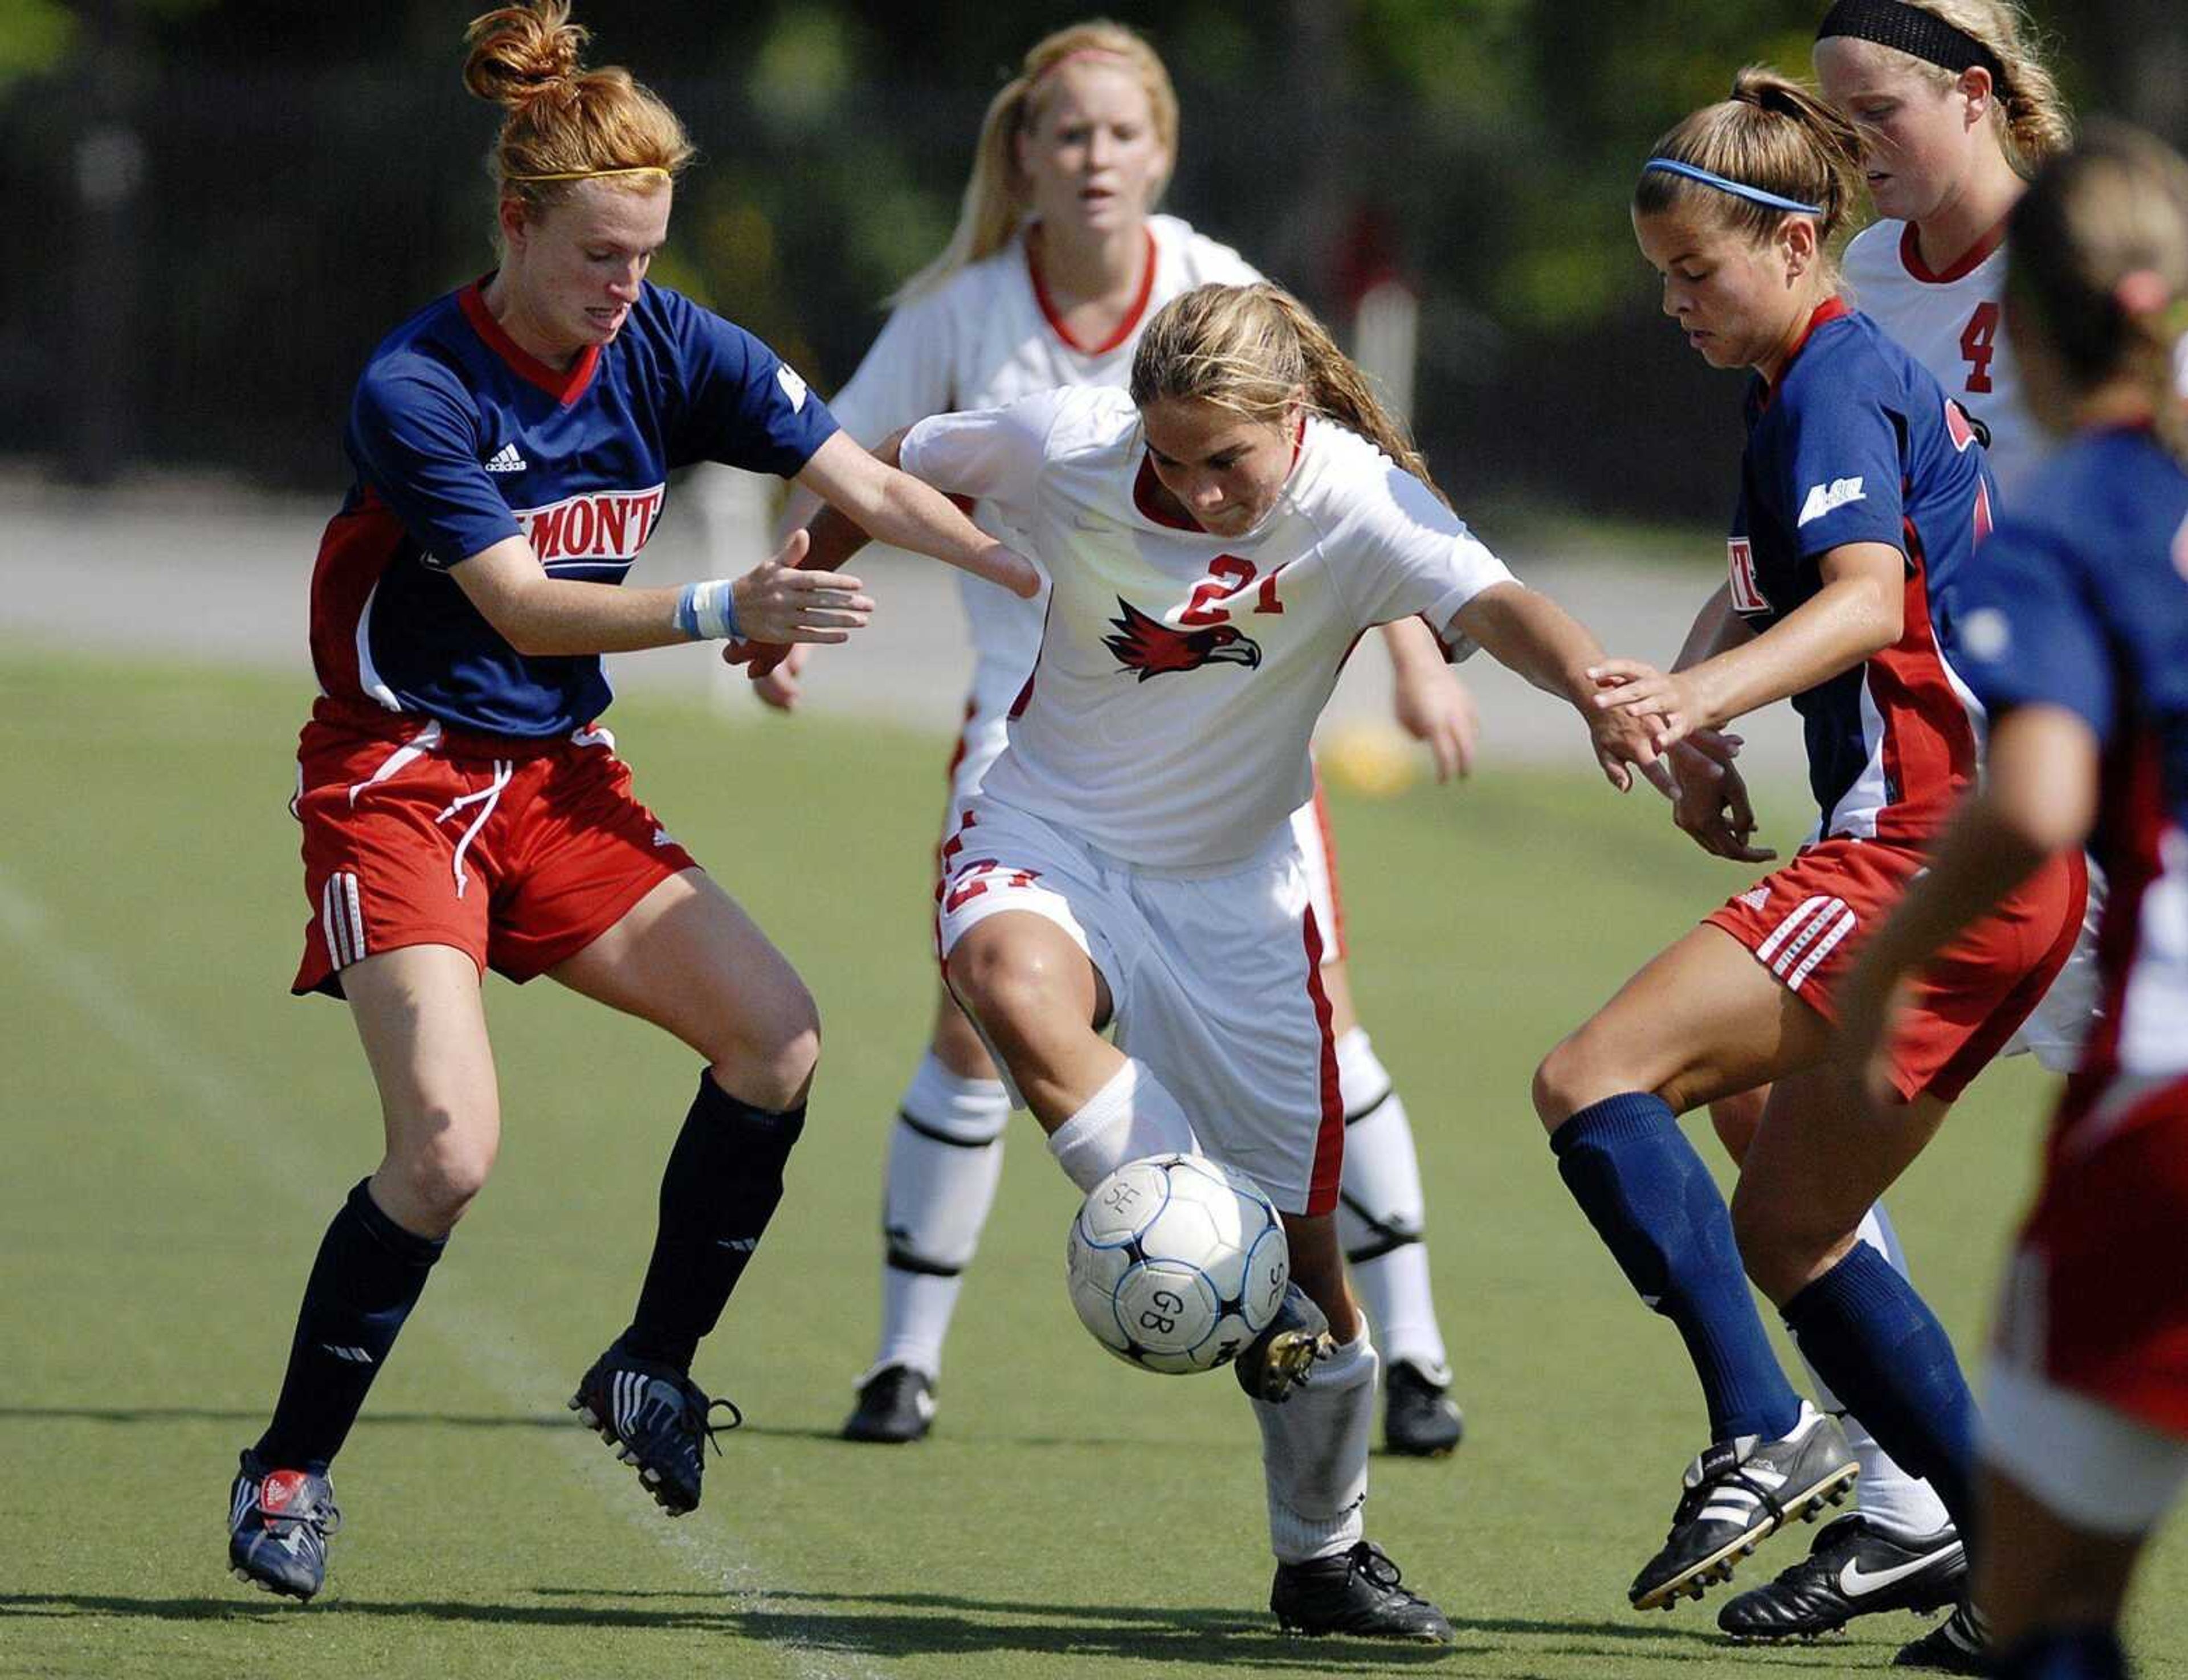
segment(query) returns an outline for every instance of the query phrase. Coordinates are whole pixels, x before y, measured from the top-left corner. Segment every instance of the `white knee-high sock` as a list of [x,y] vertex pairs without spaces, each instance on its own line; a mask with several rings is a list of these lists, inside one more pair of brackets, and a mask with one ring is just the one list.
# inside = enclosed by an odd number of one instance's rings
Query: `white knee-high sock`
[[[1951,1521],[1942,1500],[1927,1481],[1912,1476],[1882,1450],[1867,1428],[1845,1408],[1802,1354],[1819,1407],[1839,1413],[1861,1472],[1856,1489],[1860,1512],[1879,1524],[1903,1534],[1928,1534]],[[1876,1249],[1903,1277],[1909,1275],[1905,1258],[1881,1202],[1874,1204],[1860,1225],[1858,1239]]]
[[885,1184],[884,1229],[886,1245],[881,1335],[872,1369],[901,1363],[933,1378],[939,1376],[943,1347],[967,1266],[973,1258],[995,1197],[1002,1161],[1001,1137],[1011,1108],[1001,1082],[958,1076],[929,1051],[916,1072],[901,1100],[892,1136]]
[[1181,1108],[1143,1063],[1131,1059],[1048,1138],[1049,1149],[1066,1174],[1082,1192],[1089,1192],[1111,1172],[1127,1162],[1164,1153],[1199,1153],[1198,1142]]
[[1365,1332],[1314,1367],[1305,1384],[1282,1404],[1253,1401],[1261,1434],[1272,1547],[1279,1563],[1297,1564],[1345,1553],[1361,1539],[1379,1361]]
[[1346,1127],[1338,1223],[1339,1235],[1384,1364],[1409,1361],[1439,1385],[1452,1380],[1445,1344],[1436,1320],[1424,1243],[1424,1194],[1407,1112],[1363,1029],[1354,1028],[1335,1045]]

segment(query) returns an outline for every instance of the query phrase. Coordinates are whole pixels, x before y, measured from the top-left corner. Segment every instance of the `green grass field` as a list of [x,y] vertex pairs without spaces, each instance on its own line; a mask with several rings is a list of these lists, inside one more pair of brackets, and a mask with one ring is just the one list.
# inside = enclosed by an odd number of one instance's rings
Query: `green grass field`
[[[285,995],[305,912],[285,802],[304,692],[296,681],[54,662],[0,658],[11,730],[8,837],[0,856],[0,1075],[7,1153],[0,1202],[0,1676],[1045,1676],[1437,1672],[1547,1679],[1873,1671],[1924,1624],[1892,1616],[1818,1646],[1734,1652],[1715,1635],[1712,1604],[1646,1620],[1627,1610],[1624,1585],[1657,1541],[1705,1423],[1674,1333],[1638,1306],[1559,1187],[1525,1095],[1533,1062],[1644,957],[1745,877],[1680,841],[1655,800],[1621,803],[1586,776],[1508,771],[1337,811],[1359,999],[1413,1112],[1430,1184],[1435,1274],[1470,1430],[1446,1463],[1376,1460],[1368,1525],[1458,1626],[1446,1653],[1285,1641],[1272,1631],[1255,1431],[1228,1380],[1152,1378],[1110,1361],[1075,1326],[1062,1290],[1062,1237],[1074,1199],[1020,1119],[998,1213],[966,1289],[935,1436],[915,1449],[854,1448],[832,1439],[875,1331],[880,1151],[929,1009],[924,858],[939,807],[940,744],[883,728],[721,720],[652,701],[619,708],[616,724],[644,795],[790,953],[820,1001],[828,1034],[821,1081],[782,1214],[696,1374],[746,1409],[696,1515],[672,1525],[562,1407],[576,1376],[626,1316],[650,1237],[657,1174],[696,1071],[687,1052],[546,985],[490,990],[506,1122],[499,1173],[453,1244],[336,1471],[347,1519],[325,1594],[301,1610],[242,1588],[225,1575],[222,1519],[234,1457],[271,1405],[304,1271],[338,1197],[377,1157],[375,1106],[345,1011]],[[2002,1243],[2023,1193],[2045,1086],[2022,1064],[1991,1074],[1893,1200],[1918,1276],[1965,1350],[1978,1346]],[[2146,1574],[2133,1629],[2147,1675],[2188,1674],[2188,1536],[2177,1533]],[[1792,1560],[1810,1530],[1766,1545],[1746,1579]],[[1798,798],[1768,802],[1773,831],[1797,832]]]

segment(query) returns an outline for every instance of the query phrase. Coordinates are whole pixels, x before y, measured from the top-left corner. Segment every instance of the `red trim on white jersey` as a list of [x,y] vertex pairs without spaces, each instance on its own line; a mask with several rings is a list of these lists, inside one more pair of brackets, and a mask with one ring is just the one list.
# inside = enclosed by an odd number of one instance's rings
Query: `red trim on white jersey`
[[1320,1065],[1321,1114],[1305,1213],[1312,1217],[1331,1212],[1336,1205],[1341,1176],[1345,1126],[1331,1004],[1322,980],[1323,947],[1314,912],[1310,905],[1301,919],[1307,969],[1306,982],[1321,1035]]
[[1328,807],[1325,786],[1317,767],[1314,777],[1314,789],[1311,803],[1322,847],[1323,871],[1334,920],[1334,945],[1325,955],[1326,961],[1344,961],[1349,947],[1339,875],[1337,851]]
[[457,294],[461,312],[482,340],[519,375],[547,392],[565,408],[578,400],[589,386],[600,361],[600,346],[589,344],[578,355],[567,370],[553,368],[520,347],[493,318],[483,301],[482,289],[488,276],[474,282]]
[[1948,285],[1964,279],[1999,249],[2006,237],[2007,223],[2003,220],[1982,235],[1967,251],[1942,272],[1930,269],[1920,254],[1917,227],[1912,220],[1904,223],[1899,245],[1899,258],[1909,277],[1925,285]]
[[1080,355],[1092,357],[1106,356],[1123,345],[1138,329],[1145,315],[1153,294],[1159,259],[1157,243],[1151,229],[1143,227],[1142,268],[1139,289],[1127,313],[1106,340],[1093,347],[1080,342],[1067,328],[1045,285],[1032,239],[1024,241],[1028,273],[1037,306],[1048,328],[1066,347]]

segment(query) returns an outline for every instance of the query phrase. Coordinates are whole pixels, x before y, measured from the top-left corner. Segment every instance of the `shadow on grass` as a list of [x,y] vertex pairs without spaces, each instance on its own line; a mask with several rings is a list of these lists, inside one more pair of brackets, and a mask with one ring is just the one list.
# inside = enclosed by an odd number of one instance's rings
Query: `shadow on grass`
[[[88,1422],[126,1426],[197,1422],[234,1424],[255,1432],[265,1425],[264,1411],[161,1406],[47,1407],[0,1405],[0,1421]],[[561,1410],[539,1413],[471,1413],[417,1412],[368,1412],[357,1421],[357,1429],[437,1426],[474,1429],[542,1429],[579,1428],[570,1412]],[[1139,1437],[1095,1434],[1012,1435],[984,1431],[973,1435],[936,1439],[932,1448],[967,1447],[983,1452],[999,1446],[1082,1449],[1139,1445]],[[864,1455],[874,1452],[869,1445],[843,1442],[837,1429],[747,1422],[736,1432],[747,1437],[840,1443]]]
[[[0,1625],[11,1619],[105,1616],[163,1621],[255,1623],[295,1616],[471,1624],[512,1627],[715,1632],[767,1644],[883,1656],[1028,1654],[1241,1668],[1380,1674],[1458,1658],[1500,1658],[1499,1673],[1521,1680],[1529,1671],[1501,1666],[1516,1657],[1689,1661],[1731,1654],[1732,1647],[1703,1631],[1618,1621],[1452,1617],[1458,1642],[1442,1649],[1339,1641],[1307,1643],[1280,1633],[1262,1613],[1204,1607],[1048,1604],[935,1594],[764,1593],[740,1595],[541,1587],[527,1596],[549,1602],[379,1601],[341,1593],[310,1608],[253,1598],[151,1598],[73,1593],[0,1595]],[[1741,1663],[1812,1670],[1843,1666],[1843,1653],[1826,1647],[1742,1649]]]

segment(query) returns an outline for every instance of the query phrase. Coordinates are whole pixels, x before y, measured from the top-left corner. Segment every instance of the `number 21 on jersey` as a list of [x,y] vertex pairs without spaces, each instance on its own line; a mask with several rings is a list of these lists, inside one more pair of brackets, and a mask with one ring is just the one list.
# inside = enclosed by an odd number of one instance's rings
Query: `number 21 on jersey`
[[[1238,555],[1221,555],[1210,562],[1210,576],[1196,585],[1177,622],[1184,627],[1204,627],[1228,622],[1231,615],[1227,603],[1253,583],[1258,573],[1253,563]],[[1284,609],[1276,593],[1280,567],[1260,579],[1254,611],[1255,615],[1282,614]]]

